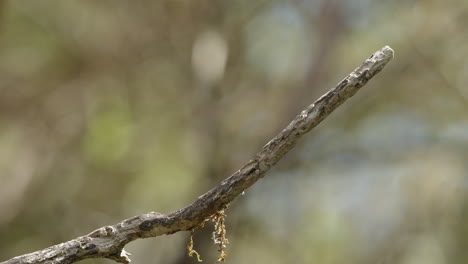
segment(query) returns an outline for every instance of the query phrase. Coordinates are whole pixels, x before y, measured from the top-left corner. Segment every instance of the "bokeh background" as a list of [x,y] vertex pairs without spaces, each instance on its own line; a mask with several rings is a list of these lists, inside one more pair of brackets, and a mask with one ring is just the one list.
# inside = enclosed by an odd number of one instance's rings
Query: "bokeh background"
[[[302,140],[269,174],[233,202],[227,211],[228,263],[361,263],[436,264],[468,262],[468,88],[468,2],[463,0],[439,1],[435,0],[353,1],[342,0],[250,1],[245,0],[75,1],[0,1],[0,260],[41,249],[88,233],[99,227],[150,211],[169,212],[187,205],[236,170],[277,133],[302,109],[336,84],[372,53],[389,44],[397,55],[379,75]],[[135,241],[126,247],[135,263],[196,263],[196,259],[187,257],[188,232],[181,232],[174,235]],[[218,253],[210,238],[213,227],[209,224],[195,233],[195,246],[205,263],[215,263]],[[93,259],[81,263],[114,263],[108,260]]]

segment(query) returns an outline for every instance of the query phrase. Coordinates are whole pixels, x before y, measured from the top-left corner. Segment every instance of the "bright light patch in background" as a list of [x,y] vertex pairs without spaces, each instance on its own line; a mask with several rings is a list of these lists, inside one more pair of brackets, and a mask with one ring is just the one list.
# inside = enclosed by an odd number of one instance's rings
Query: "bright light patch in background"
[[308,26],[298,10],[289,6],[281,5],[268,10],[256,17],[247,25],[246,34],[246,50],[247,62],[253,67],[267,75],[272,80],[280,80],[291,79],[295,80],[304,78],[305,73],[308,65],[311,60],[311,52],[315,45],[310,40],[306,27]]
[[218,81],[223,77],[228,55],[228,47],[226,42],[219,32],[209,30],[211,31],[206,31],[198,35],[194,42],[192,54],[192,65],[194,73],[201,82],[205,84],[212,84]]

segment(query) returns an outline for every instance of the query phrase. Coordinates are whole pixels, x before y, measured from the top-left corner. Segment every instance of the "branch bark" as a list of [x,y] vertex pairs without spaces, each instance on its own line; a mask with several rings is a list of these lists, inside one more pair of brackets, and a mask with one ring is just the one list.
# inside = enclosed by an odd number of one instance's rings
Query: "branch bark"
[[115,225],[102,227],[84,236],[38,251],[13,258],[0,264],[33,263],[71,263],[88,258],[109,258],[121,263],[130,263],[129,254],[125,252],[124,246],[133,240],[171,234],[180,231],[190,230],[198,226],[217,212],[224,209],[237,196],[257,181],[291,149],[292,149],[300,137],[310,131],[346,100],[352,96],[385,66],[393,57],[393,50],[386,45],[367,59],[336,86],[302,111],[287,127],[271,140],[248,162],[241,168],[223,181],[216,187],[199,197],[191,204],[181,209],[165,214],[152,212],[127,219]]

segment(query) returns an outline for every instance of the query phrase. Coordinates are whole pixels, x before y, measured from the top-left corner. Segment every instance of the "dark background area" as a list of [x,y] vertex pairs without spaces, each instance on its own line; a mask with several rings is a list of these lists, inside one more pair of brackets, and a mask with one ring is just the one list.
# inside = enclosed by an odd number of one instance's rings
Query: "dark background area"
[[[0,1],[0,260],[41,249],[88,233],[99,227],[150,211],[169,212],[187,205],[235,171],[276,134],[302,109],[332,87],[375,51],[388,44],[395,50],[395,57],[381,73],[301,141],[269,174],[233,202],[227,211],[228,263],[365,263],[426,264],[467,263],[468,223],[468,165],[466,157],[468,150],[468,1],[371,1],[367,0],[231,1],[183,0],[149,1]],[[172,235],[136,241],[126,247],[135,263],[196,263],[196,258],[187,258],[188,231]],[[215,263],[218,253],[210,238],[213,226],[195,231],[195,248],[206,263]],[[103,259],[91,259],[82,263],[113,263]]]

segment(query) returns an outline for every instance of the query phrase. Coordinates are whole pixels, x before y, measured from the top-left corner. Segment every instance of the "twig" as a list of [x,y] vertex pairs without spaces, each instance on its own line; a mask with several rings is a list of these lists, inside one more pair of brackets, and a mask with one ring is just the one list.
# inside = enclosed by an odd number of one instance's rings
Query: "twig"
[[88,258],[109,258],[121,263],[130,263],[129,254],[123,249],[126,244],[139,238],[145,238],[171,234],[180,231],[190,230],[198,226],[211,216],[223,209],[237,196],[257,181],[293,147],[301,136],[308,132],[317,125],[348,98],[352,96],[375,75],[382,70],[387,63],[393,58],[393,51],[390,47],[386,46],[375,53],[351,73],[336,86],[321,97],[314,103],[302,111],[287,127],[271,140],[248,162],[240,169],[224,180],[216,187],[196,199],[193,203],[182,209],[166,214],[152,212],[127,219],[115,225],[102,227],[89,234],[64,243],[31,253],[13,258],[0,264],[29,263],[71,263]]

